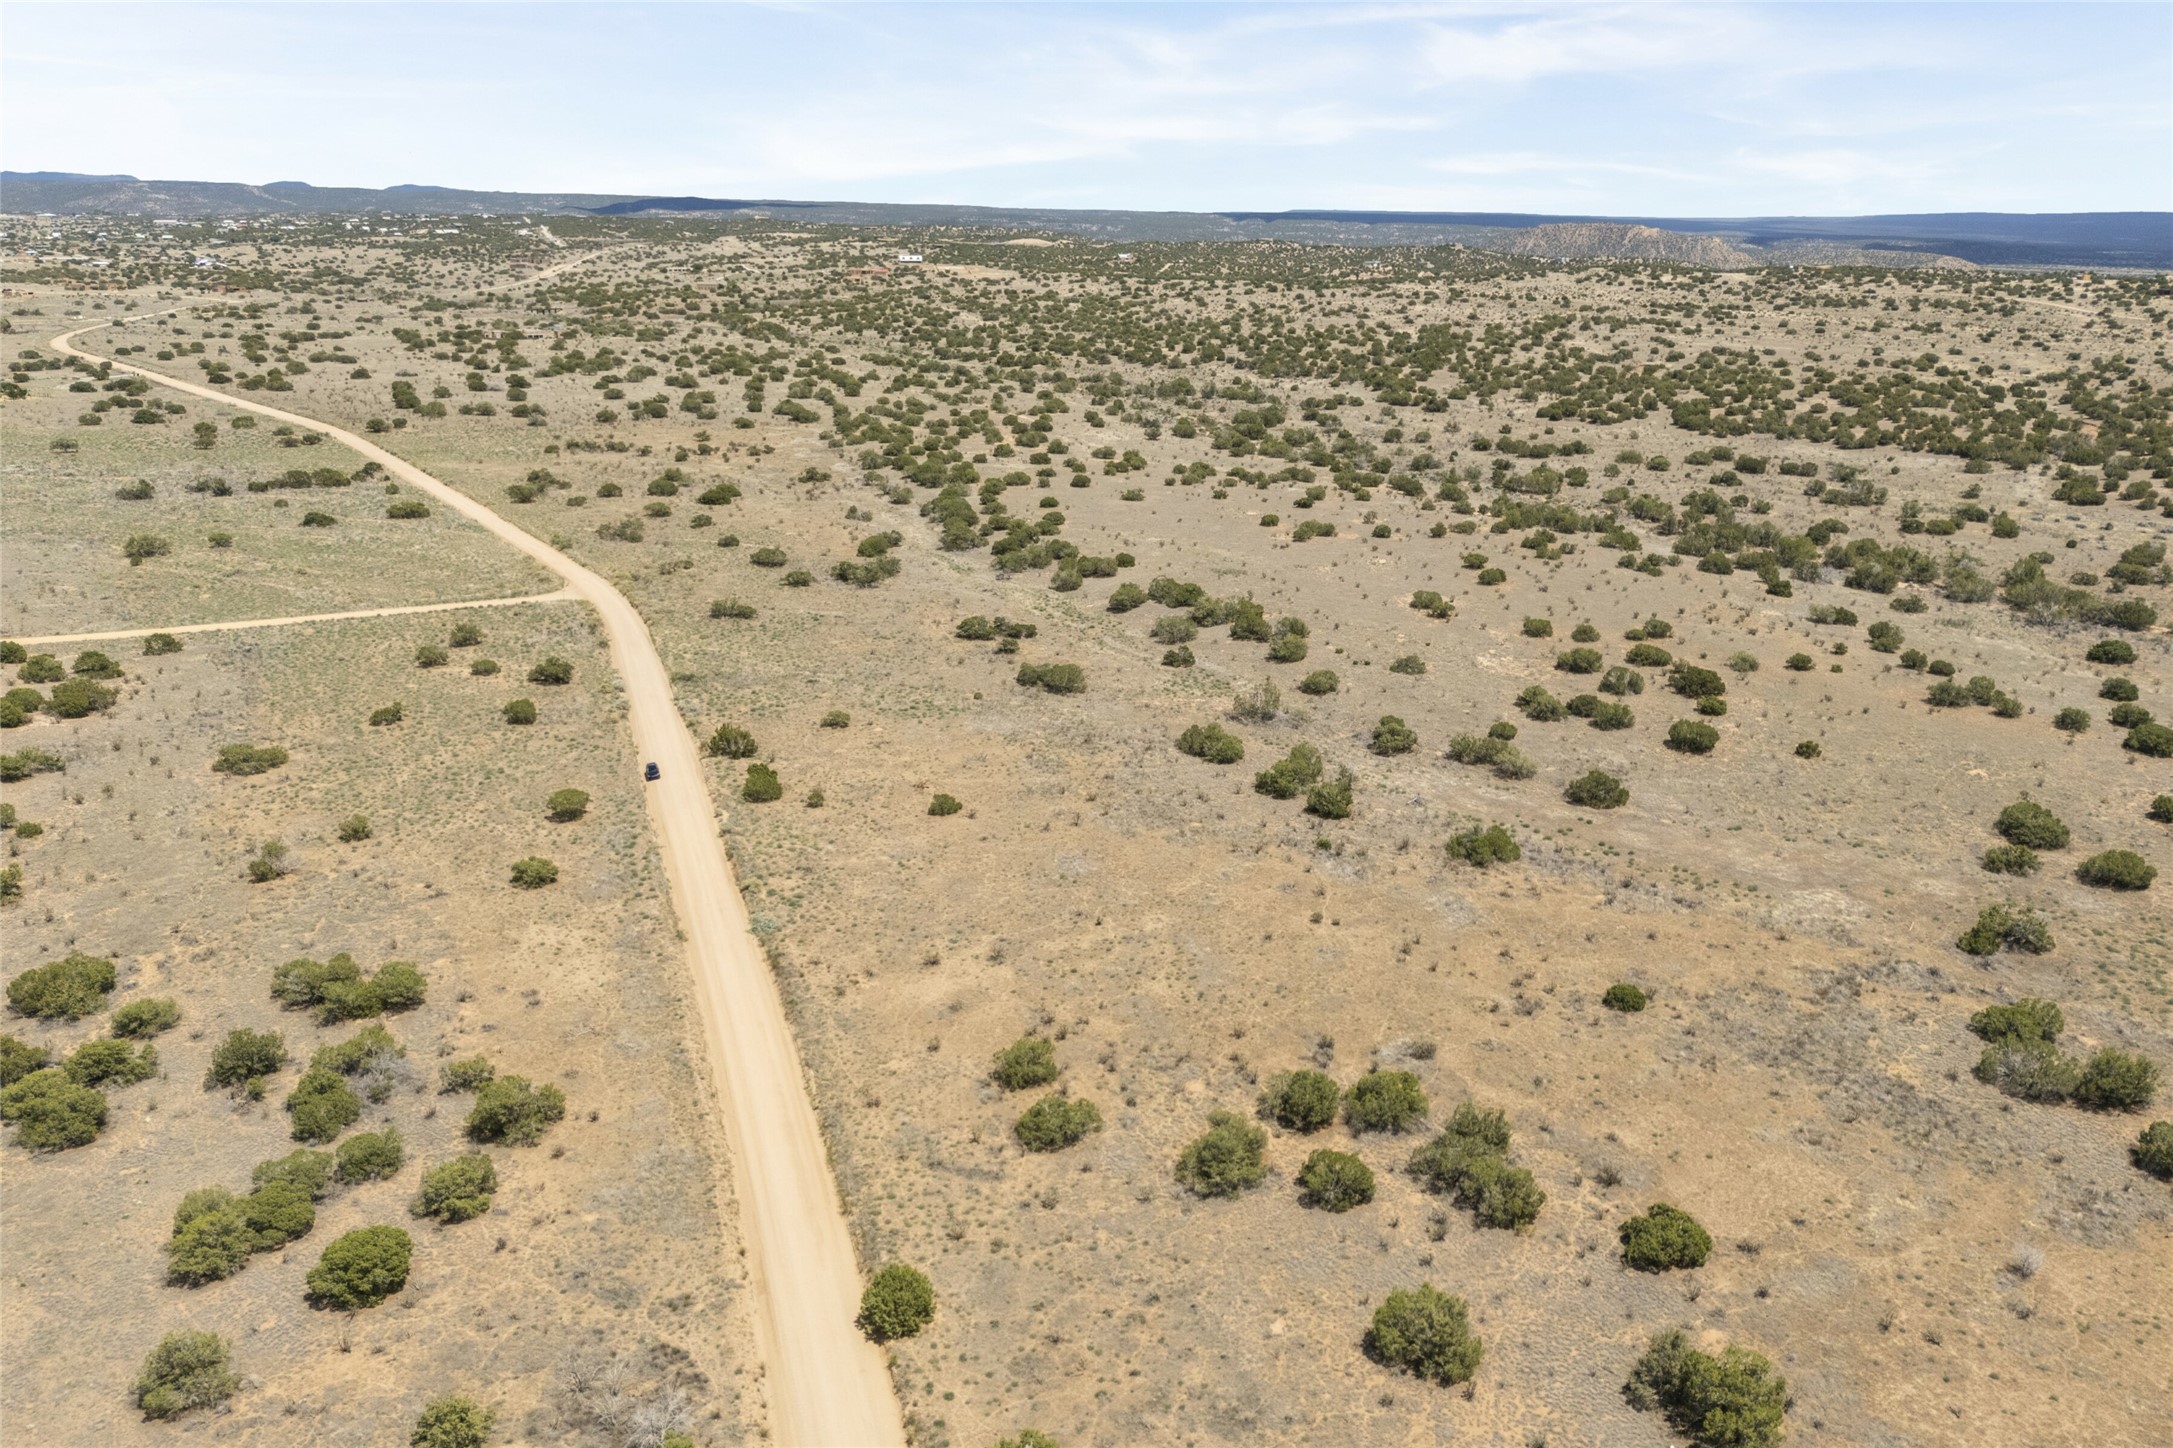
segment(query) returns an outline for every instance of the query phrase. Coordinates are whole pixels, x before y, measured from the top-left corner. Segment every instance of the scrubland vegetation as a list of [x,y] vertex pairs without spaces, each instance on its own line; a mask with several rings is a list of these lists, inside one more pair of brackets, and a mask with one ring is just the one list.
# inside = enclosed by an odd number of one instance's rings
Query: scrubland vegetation
[[[539,591],[535,578],[326,440],[55,356],[46,336],[95,317],[177,307],[84,344],[364,431],[609,576],[641,608],[671,666],[762,941],[794,1018],[868,1280],[859,1326],[887,1348],[917,1442],[1780,1441],[2148,1440],[2166,1329],[2138,1286],[2163,1275],[2172,1165],[2160,1076],[2173,1053],[2164,899],[2173,379],[2162,278],[1988,271],[1553,265],[1463,251],[1061,241],[696,218],[552,222],[587,263],[529,284],[549,249],[509,220],[390,240],[310,222],[227,249],[217,285],[154,245],[100,241],[114,266],[12,265],[8,497],[33,559],[0,611],[10,637],[275,614],[322,581],[329,608]],[[132,1406],[125,1422],[215,1411],[264,1440],[360,1404],[377,1442],[626,1441],[639,1408],[655,1442],[743,1442],[762,1415],[709,1139],[660,981],[679,979],[602,651],[519,610],[371,623],[366,652],[282,643],[276,670],[221,635],[12,647],[3,728],[11,1028],[0,1055],[19,1233],[141,1154],[162,1159],[154,1214],[101,1221],[102,1292],[165,1294],[86,1387],[13,1387],[10,1414]],[[522,1315],[497,1275],[596,1308],[579,1346]],[[523,1344],[503,1395],[462,1370],[470,1330]],[[420,1356],[339,1352],[404,1321],[429,1324]]]

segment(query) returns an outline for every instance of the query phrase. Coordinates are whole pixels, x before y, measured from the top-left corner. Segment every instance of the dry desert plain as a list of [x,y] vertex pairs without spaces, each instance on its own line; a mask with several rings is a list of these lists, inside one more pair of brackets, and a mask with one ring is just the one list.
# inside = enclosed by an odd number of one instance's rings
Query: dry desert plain
[[[1680,1442],[1622,1389],[1655,1333],[1760,1353],[1785,1382],[1787,1441],[1810,1444],[2155,1443],[2173,1435],[2173,1195],[2130,1151],[2167,1106],[1979,1079],[1978,1011],[2030,997],[2060,1004],[2059,1053],[2173,1063],[2166,888],[2107,889],[2083,862],[2122,850],[2164,869],[2173,772],[2145,715],[2168,703],[2169,293],[2160,277],[1810,268],[1741,271],[1274,245],[1006,246],[999,235],[790,229],[759,221],[393,224],[362,234],[333,223],[228,228],[217,269],[192,267],[190,236],[81,238],[77,261],[8,259],[16,396],[0,406],[7,639],[550,593],[553,580],[441,506],[415,519],[338,444],[56,360],[50,336],[97,319],[163,313],[85,337],[84,348],[362,433],[605,575],[642,611],[698,738],[734,726],[707,768],[753,923],[783,991],[863,1268],[910,1262],[935,1285],[934,1321],[886,1348],[913,1442],[986,1446],[1030,1426],[1063,1444]],[[152,1080],[112,1088],[105,1131],[71,1151],[6,1150],[6,1419],[50,1441],[397,1442],[425,1401],[458,1391],[494,1408],[507,1443],[748,1442],[767,1424],[721,1127],[610,665],[582,605],[554,601],[188,636],[177,654],[114,641],[117,698],[85,719],[36,711],[0,742],[67,763],[7,786],[22,893],[3,918],[9,974],[80,951],[118,960],[114,997],[178,1001]],[[341,951],[422,968],[427,1002],[382,1021],[407,1052],[355,1129],[402,1132],[401,1173],[332,1192],[311,1234],[206,1287],[167,1284],[164,1246],[181,1197],[294,1148],[279,1103],[312,1049],[351,1037],[270,996],[276,966]],[[1426,1110],[1394,1131],[1268,1122],[1258,1184],[1203,1196],[1175,1168],[1214,1110],[1254,1120],[1263,1088],[1292,1071],[1410,1073]],[[500,1190],[487,1217],[444,1228],[406,1215],[422,1170],[460,1151],[467,1097],[438,1093],[440,1064],[479,1053],[567,1099],[538,1147],[492,1147]],[[1406,1166],[1465,1101],[1501,1111],[1543,1204],[1518,1228],[1492,1226]],[[1484,1358],[1454,1387],[1398,1371],[1366,1333],[1390,1293],[1427,1283],[1463,1298]],[[176,1326],[226,1335],[243,1385],[223,1408],[147,1424],[129,1395],[142,1354]],[[301,1279],[332,1236],[379,1221],[414,1232],[409,1285],[366,1312],[310,1309]],[[234,1027],[282,1030],[295,1060],[257,1102],[200,1087],[211,1049]],[[1713,1243],[1700,1267],[1631,1271],[1616,1230],[1657,1201],[1691,1213]],[[1100,1127],[1061,1151],[1026,1151],[1013,1125],[1047,1089],[1096,1106]],[[1371,1167],[1372,1198],[1339,1213],[1301,1200],[1299,1169],[1325,1148]],[[2002,810],[2030,799],[2070,838],[1989,870]],[[1053,1045],[1054,1085],[1006,1092],[990,1067],[1021,1036]],[[1303,743],[1324,758],[1323,795],[1275,798],[1255,778]],[[8,1026],[55,1057],[108,1030],[104,1014]],[[278,770],[236,779],[208,767],[237,740],[289,750]],[[1480,867],[1451,855],[1451,838],[1499,823],[1520,856]],[[1179,734],[1212,723],[1243,743],[1231,764],[1179,752]],[[583,819],[551,822],[542,801],[567,786],[592,796]],[[293,868],[251,884],[246,862],[276,837]],[[512,860],[552,858],[556,884],[514,889]],[[522,682],[547,653],[575,665],[569,687]],[[780,799],[742,799],[750,763],[775,769]],[[251,490],[301,467],[351,482]],[[463,622],[484,639],[417,668]]]

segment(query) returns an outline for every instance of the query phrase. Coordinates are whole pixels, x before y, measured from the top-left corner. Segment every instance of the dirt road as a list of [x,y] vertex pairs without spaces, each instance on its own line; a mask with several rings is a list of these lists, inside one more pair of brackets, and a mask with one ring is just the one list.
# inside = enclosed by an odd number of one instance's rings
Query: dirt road
[[[650,810],[686,947],[728,1135],[735,1192],[741,1213],[773,1441],[816,1448],[903,1448],[904,1426],[883,1356],[854,1327],[860,1287],[859,1271],[780,996],[756,941],[721,840],[694,739],[678,711],[665,668],[639,612],[607,581],[463,494],[371,442],[336,426],[119,361],[112,367],[182,392],[323,433],[387,469],[393,477],[466,516],[566,580],[569,591],[598,610],[625,693],[639,760],[661,765],[662,781],[648,787]],[[102,323],[57,335],[51,345],[62,355],[110,362],[74,348],[72,340]]]
[[27,647],[125,640],[162,632],[177,635],[227,631],[357,619],[569,601],[579,597],[571,589],[562,589],[549,593],[474,600],[387,607],[328,613],[176,625],[136,627],[90,633],[26,637],[15,640]]

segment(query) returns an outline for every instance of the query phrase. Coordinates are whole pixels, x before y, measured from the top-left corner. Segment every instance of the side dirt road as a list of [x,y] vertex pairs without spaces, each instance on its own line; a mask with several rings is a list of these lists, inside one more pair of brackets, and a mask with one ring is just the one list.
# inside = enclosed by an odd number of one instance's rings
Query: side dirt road
[[160,632],[182,635],[417,614],[569,601],[579,596],[570,590],[562,589],[551,593],[324,613],[189,624],[141,627],[90,633],[18,637],[25,647],[125,640]]
[[392,476],[474,521],[565,580],[571,592],[597,609],[626,694],[630,724],[643,759],[659,764],[663,777],[648,790],[651,814],[693,973],[713,1076],[724,1109],[737,1200],[741,1203],[773,1440],[782,1444],[878,1448],[905,1443],[902,1419],[882,1356],[854,1327],[860,1276],[781,1000],[751,929],[722,841],[692,735],[677,710],[668,675],[641,616],[611,584],[470,498],[360,436],[333,425],[80,350],[72,344],[87,326],[54,337],[53,349],[196,396],[322,433],[385,468]]

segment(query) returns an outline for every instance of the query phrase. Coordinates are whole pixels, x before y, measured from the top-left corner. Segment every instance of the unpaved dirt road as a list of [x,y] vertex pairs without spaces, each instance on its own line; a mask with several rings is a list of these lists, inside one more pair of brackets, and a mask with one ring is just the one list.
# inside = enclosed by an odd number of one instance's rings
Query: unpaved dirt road
[[387,607],[327,613],[176,625],[134,627],[100,632],[17,638],[25,647],[123,640],[161,633],[180,635],[415,614],[423,614],[468,609],[551,603],[576,599],[579,595],[567,588],[548,593],[473,600]]
[[902,1448],[906,1434],[882,1354],[855,1329],[860,1274],[780,997],[758,946],[723,846],[694,739],[678,711],[665,668],[639,612],[607,581],[463,494],[369,441],[342,428],[74,348],[72,339],[106,322],[55,336],[54,350],[112,367],[188,394],[326,434],[535,559],[599,612],[625,693],[639,760],[659,763],[663,778],[648,788],[650,811],[687,948],[713,1075],[725,1116],[735,1189],[745,1238],[773,1442],[821,1448]]

